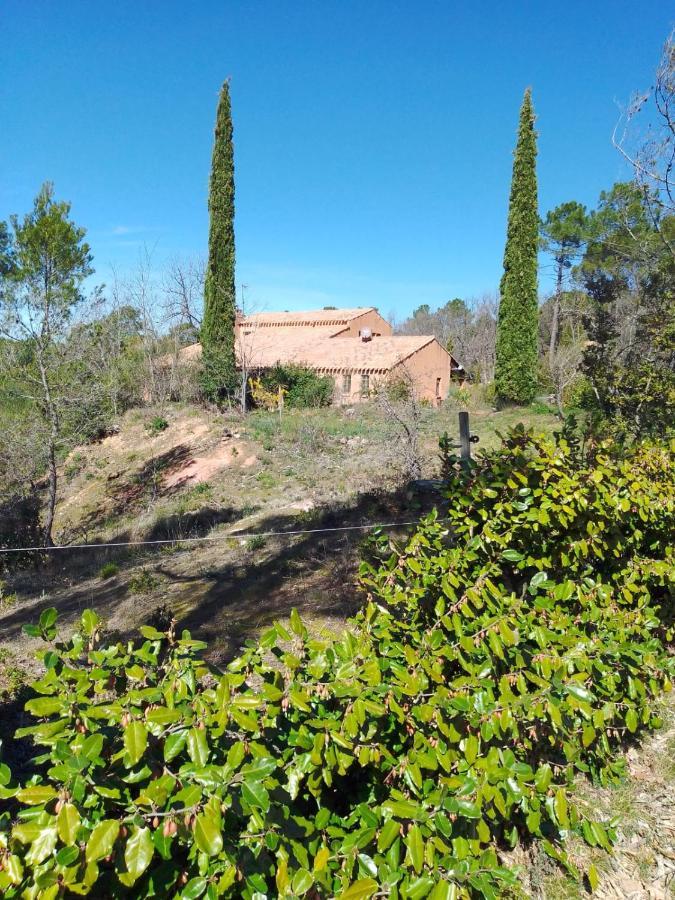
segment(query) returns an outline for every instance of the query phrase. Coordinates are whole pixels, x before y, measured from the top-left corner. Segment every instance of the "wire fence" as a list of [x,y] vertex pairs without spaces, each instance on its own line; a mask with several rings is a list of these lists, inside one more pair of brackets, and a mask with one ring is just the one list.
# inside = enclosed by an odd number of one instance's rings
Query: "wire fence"
[[276,531],[231,532],[188,537],[180,537],[146,540],[102,542],[46,546],[39,545],[24,547],[0,548],[0,554],[65,551],[98,550],[107,548],[138,547],[229,540],[245,540],[253,538],[285,537],[316,534],[386,529],[415,526],[421,524],[422,519],[411,521],[385,522],[319,528]]

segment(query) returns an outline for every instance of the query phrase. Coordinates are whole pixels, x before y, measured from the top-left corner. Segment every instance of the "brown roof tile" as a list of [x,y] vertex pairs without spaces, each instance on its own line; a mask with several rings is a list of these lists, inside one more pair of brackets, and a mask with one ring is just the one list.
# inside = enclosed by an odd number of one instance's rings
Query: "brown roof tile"
[[[324,334],[317,334],[308,329],[301,329],[300,333],[284,330],[269,332],[265,328],[246,334],[240,334],[236,347],[238,363],[244,358],[249,369],[268,368],[278,363],[292,363],[306,366],[314,370],[327,373],[352,372],[370,373],[387,372],[429,343],[435,341],[434,336],[390,336],[376,337],[369,341],[363,341],[357,338],[347,339],[337,341]],[[196,344],[185,348],[180,353],[180,358],[185,361],[200,358],[202,345]]]
[[355,308],[327,310],[315,310],[291,312],[268,312],[249,315],[238,321],[241,326],[254,325],[263,327],[282,326],[308,327],[325,326],[336,326],[345,325],[365,314],[374,310],[374,307]]

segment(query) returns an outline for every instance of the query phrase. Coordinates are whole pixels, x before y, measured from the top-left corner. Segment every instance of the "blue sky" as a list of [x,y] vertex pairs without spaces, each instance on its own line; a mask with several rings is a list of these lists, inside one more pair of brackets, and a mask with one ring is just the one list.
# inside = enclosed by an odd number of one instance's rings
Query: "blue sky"
[[495,289],[500,277],[513,146],[523,89],[531,84],[538,118],[540,211],[574,198],[593,206],[600,191],[626,174],[610,140],[620,101],[650,82],[673,17],[665,2],[623,0],[474,2],[443,0],[241,0],[142,0],[5,0],[0,11],[0,103],[4,131],[0,147],[0,218],[26,211],[42,181],[54,180],[58,197],[72,201],[74,219],[88,229],[99,282],[111,282],[111,267],[127,273],[145,247],[152,252],[152,267],[159,272],[169,257],[204,254],[207,240],[207,192],[215,108],[221,80],[230,76],[234,115],[237,204],[237,282],[247,284],[250,302],[268,309],[374,304],[401,317],[422,302],[436,306],[455,296],[470,297]]

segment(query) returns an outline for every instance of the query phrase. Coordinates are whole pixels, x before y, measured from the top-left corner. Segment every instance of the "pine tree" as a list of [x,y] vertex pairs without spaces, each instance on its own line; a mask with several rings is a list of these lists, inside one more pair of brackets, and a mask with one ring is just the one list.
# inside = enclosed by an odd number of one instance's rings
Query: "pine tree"
[[202,352],[202,387],[206,396],[214,400],[222,400],[233,395],[236,388],[235,331],[236,304],[235,271],[234,200],[234,176],[233,133],[229,85],[226,80],[221,89],[217,113],[208,205],[210,218],[208,263],[205,281],[204,301],[204,315],[201,333]]
[[535,397],[537,384],[537,336],[538,322],[537,277],[538,224],[536,166],[536,134],[534,128],[535,117],[529,87],[525,93],[520,112],[519,128],[513,168],[503,275],[501,280],[496,351],[495,386],[497,399],[503,403],[527,404]]

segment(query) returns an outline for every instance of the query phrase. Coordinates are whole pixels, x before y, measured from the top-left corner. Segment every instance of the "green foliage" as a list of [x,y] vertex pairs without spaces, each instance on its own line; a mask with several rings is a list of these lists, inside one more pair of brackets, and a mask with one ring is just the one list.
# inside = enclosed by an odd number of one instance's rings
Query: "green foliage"
[[593,402],[592,388],[588,378],[582,375],[578,375],[566,389],[564,393],[564,405],[566,409],[575,410],[583,409],[592,406]]
[[0,579],[0,611],[6,610],[12,607],[18,603],[18,598],[17,594],[8,590],[6,582]]
[[169,423],[165,417],[158,415],[152,418],[145,426],[147,431],[152,435],[156,435],[167,429],[169,427]]
[[[0,701],[4,702],[13,698],[17,695],[26,684],[30,677],[26,671],[20,664],[15,654],[11,651],[3,647],[0,647]],[[0,592],[0,609],[4,609],[4,600]],[[11,601],[12,595],[5,595],[5,598]]]
[[98,576],[101,580],[107,580],[116,576],[119,572],[119,565],[113,562],[107,562],[101,567],[99,571]]
[[204,290],[204,314],[201,333],[202,355],[202,385],[205,395],[213,400],[221,400],[232,396],[237,384],[234,331],[236,314],[234,206],[235,191],[234,172],[233,134],[229,85],[227,81],[222,85],[217,113],[208,205],[210,217],[208,262]]
[[653,198],[646,196],[643,188],[635,182],[617,182],[607,191],[601,191],[597,208],[589,217],[587,229],[588,244],[579,268],[580,274],[603,272],[608,277],[615,278],[625,286],[635,288],[646,271],[657,266],[664,250],[663,239],[656,226],[662,223],[654,220]]
[[535,117],[530,92],[528,88],[521,107],[518,137],[514,160],[503,274],[500,287],[500,301],[497,330],[495,384],[498,398],[503,403],[528,404],[535,395],[537,384],[537,258],[539,219],[537,208],[536,149]]
[[246,543],[246,549],[250,552],[254,552],[265,547],[267,541],[265,535],[254,535],[248,539]]
[[393,403],[403,403],[409,401],[412,395],[412,386],[410,380],[400,376],[398,377],[390,377],[386,382],[381,389],[386,393],[386,397]]
[[[11,406],[12,397],[19,398],[19,407],[27,407],[31,414],[31,432],[28,443],[39,448],[39,454],[48,469],[48,501],[43,530],[45,543],[52,544],[52,529],[57,491],[57,454],[63,448],[68,419],[76,418],[85,405],[82,401],[74,403],[75,387],[82,389],[78,359],[69,355],[66,339],[76,307],[83,301],[82,287],[84,280],[93,273],[91,250],[84,240],[86,232],[70,219],[70,203],[55,201],[52,184],[45,183],[35,198],[32,211],[20,219],[15,214],[11,218],[11,265],[5,266],[0,287],[0,337],[7,339],[1,349],[8,359],[0,361],[0,406]],[[19,440],[14,455],[30,452],[25,443]]]
[[572,831],[594,846],[610,849],[614,828],[588,818],[571,800],[566,786],[577,771],[609,782],[623,770],[615,752],[620,741],[659,723],[653,699],[670,685],[673,663],[664,643],[673,638],[672,571],[674,491],[672,457],[664,447],[635,447],[625,456],[609,442],[584,455],[575,442],[539,440],[520,428],[464,474],[449,458],[445,517],[429,516],[402,546],[375,538],[361,569],[367,603],[341,638],[313,638],[295,611],[286,626],[277,622],[221,673],[202,661],[203,642],[145,626],[141,643],[100,645],[100,620],[89,610],[71,640],[56,643],[56,611],[47,609],[31,632],[48,640],[42,675],[26,708],[37,722],[18,731],[41,747],[35,775],[20,785],[0,766],[0,797],[9,808],[0,825],[0,889],[5,897],[85,894],[114,897],[322,897],[497,898],[516,878],[500,863],[496,849],[532,838],[574,875],[562,841]]
[[130,578],[128,587],[131,594],[148,594],[155,590],[159,584],[159,578],[147,569],[142,569]]
[[620,301],[622,286],[620,279],[607,276],[602,270],[586,274],[585,279],[591,302],[585,325],[589,340],[584,353],[582,371],[591,386],[592,394],[587,395],[588,405],[604,418],[604,425],[633,435],[650,434],[666,435],[672,431],[675,420],[675,295],[673,288],[675,281],[675,262],[667,257],[658,269],[647,276],[641,288],[642,302],[635,318],[634,334],[627,349],[621,347]]
[[264,388],[268,391],[277,392],[280,387],[285,390],[284,405],[293,408],[315,408],[329,406],[332,402],[334,390],[334,383],[331,377],[318,375],[310,369],[301,365],[277,363],[272,369],[266,371],[260,379]]
[[[41,504],[39,493],[35,491],[25,496],[8,496],[0,505],[0,548],[34,547],[41,545],[42,535],[40,519]],[[0,574],[6,569],[24,568],[36,563],[35,553],[27,552],[24,553],[0,554]]]
[[[90,247],[84,241],[85,229],[76,226],[69,218],[71,207],[69,203],[55,201],[52,183],[45,183],[35,199],[32,211],[21,219],[15,215],[11,216],[12,232],[12,265],[8,272],[9,281],[19,292],[23,301],[34,304],[39,313],[39,322],[57,329],[64,320],[70,320],[74,306],[82,299],[80,289],[83,279],[92,273]],[[45,300],[50,308],[45,310]]]
[[575,257],[579,253],[587,238],[589,229],[588,218],[585,207],[577,201],[570,201],[562,204],[549,211],[540,225],[542,248],[553,256],[559,281],[562,280],[562,271],[570,268]]

